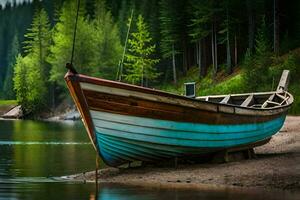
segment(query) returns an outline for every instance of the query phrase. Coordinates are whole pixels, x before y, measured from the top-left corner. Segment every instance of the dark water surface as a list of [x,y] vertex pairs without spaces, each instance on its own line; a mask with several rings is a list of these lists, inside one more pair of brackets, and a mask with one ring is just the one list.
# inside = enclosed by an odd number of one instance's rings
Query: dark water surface
[[86,135],[81,122],[47,122],[25,121],[16,121],[0,120],[0,199],[46,199],[100,199],[109,200],[113,199],[127,200],[131,199],[136,200],[147,200],[162,199],[166,200],[177,199],[237,199],[253,199],[257,200],[272,199],[299,199],[296,194],[288,192],[261,190],[249,190],[243,189],[239,190],[227,189],[207,189],[200,190],[171,188],[167,189],[156,187],[145,187],[127,186],[115,184],[101,184],[97,191],[94,184],[76,183],[65,182],[55,177],[72,174],[93,170],[95,166],[95,152]]

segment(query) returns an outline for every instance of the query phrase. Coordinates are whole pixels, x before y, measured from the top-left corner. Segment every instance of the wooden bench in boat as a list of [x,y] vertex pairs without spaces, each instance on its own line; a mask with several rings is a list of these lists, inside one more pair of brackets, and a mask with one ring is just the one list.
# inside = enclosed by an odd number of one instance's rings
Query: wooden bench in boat
[[206,101],[223,104],[228,104],[242,107],[259,108],[263,109],[286,105],[290,97],[286,91],[288,86],[289,78],[289,72],[288,70],[284,70],[282,74],[281,78],[276,91],[268,92],[263,92],[244,94],[219,95],[198,97],[195,99]]

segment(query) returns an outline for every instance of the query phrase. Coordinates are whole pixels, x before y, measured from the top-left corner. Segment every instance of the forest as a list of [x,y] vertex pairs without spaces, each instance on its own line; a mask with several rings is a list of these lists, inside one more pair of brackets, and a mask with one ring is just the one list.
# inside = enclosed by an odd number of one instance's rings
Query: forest
[[[268,91],[275,88],[283,68],[291,70],[290,91],[296,97],[291,113],[300,113],[300,85],[298,79],[300,72],[300,7],[300,1],[294,0],[287,1],[279,0],[154,0],[80,0],[73,64],[78,72],[93,76],[130,83],[146,87],[156,88],[179,94],[183,94],[183,82],[196,81],[198,95],[260,91]],[[67,70],[65,66],[71,59],[77,4],[75,0],[35,0],[22,2],[8,1],[4,6],[0,4],[0,99],[15,100],[21,105],[25,114],[34,115],[45,109],[51,111],[69,96],[63,78]]]

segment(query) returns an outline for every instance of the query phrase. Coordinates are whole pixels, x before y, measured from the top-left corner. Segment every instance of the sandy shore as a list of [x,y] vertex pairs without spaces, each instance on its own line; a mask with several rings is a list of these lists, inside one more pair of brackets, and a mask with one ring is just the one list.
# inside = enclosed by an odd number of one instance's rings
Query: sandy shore
[[[263,146],[255,148],[257,158],[248,160],[244,160],[220,164],[180,164],[177,168],[171,167],[144,167],[124,169],[108,168],[99,170],[99,182],[107,182],[133,184],[137,185],[146,184],[164,186],[170,185],[174,186],[174,184],[180,187],[194,187],[206,185],[212,185],[222,187],[227,186],[254,187],[259,187],[273,189],[281,189],[300,192],[300,117],[288,116],[284,126],[281,131],[274,136],[269,143]],[[94,181],[95,172],[88,172],[80,174],[63,177],[70,180],[89,181]]]

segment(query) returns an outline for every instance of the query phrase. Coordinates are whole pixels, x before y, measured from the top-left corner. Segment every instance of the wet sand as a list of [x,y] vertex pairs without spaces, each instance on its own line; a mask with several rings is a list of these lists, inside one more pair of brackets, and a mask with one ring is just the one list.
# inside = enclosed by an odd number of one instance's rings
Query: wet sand
[[[243,160],[219,164],[213,164],[209,163],[203,164],[179,164],[177,168],[173,167],[144,167],[123,169],[109,168],[99,170],[99,174],[98,178],[99,182],[114,183],[120,183],[138,185],[143,185],[147,184],[152,186],[191,187],[201,187],[211,185],[218,187],[256,187],[270,189],[280,189],[298,192],[300,193],[300,117],[292,116],[288,116],[284,125],[280,132],[275,135],[268,144],[254,149],[257,157],[254,159]],[[95,171],[83,173],[64,177],[63,178],[74,181],[94,181],[95,175]]]

